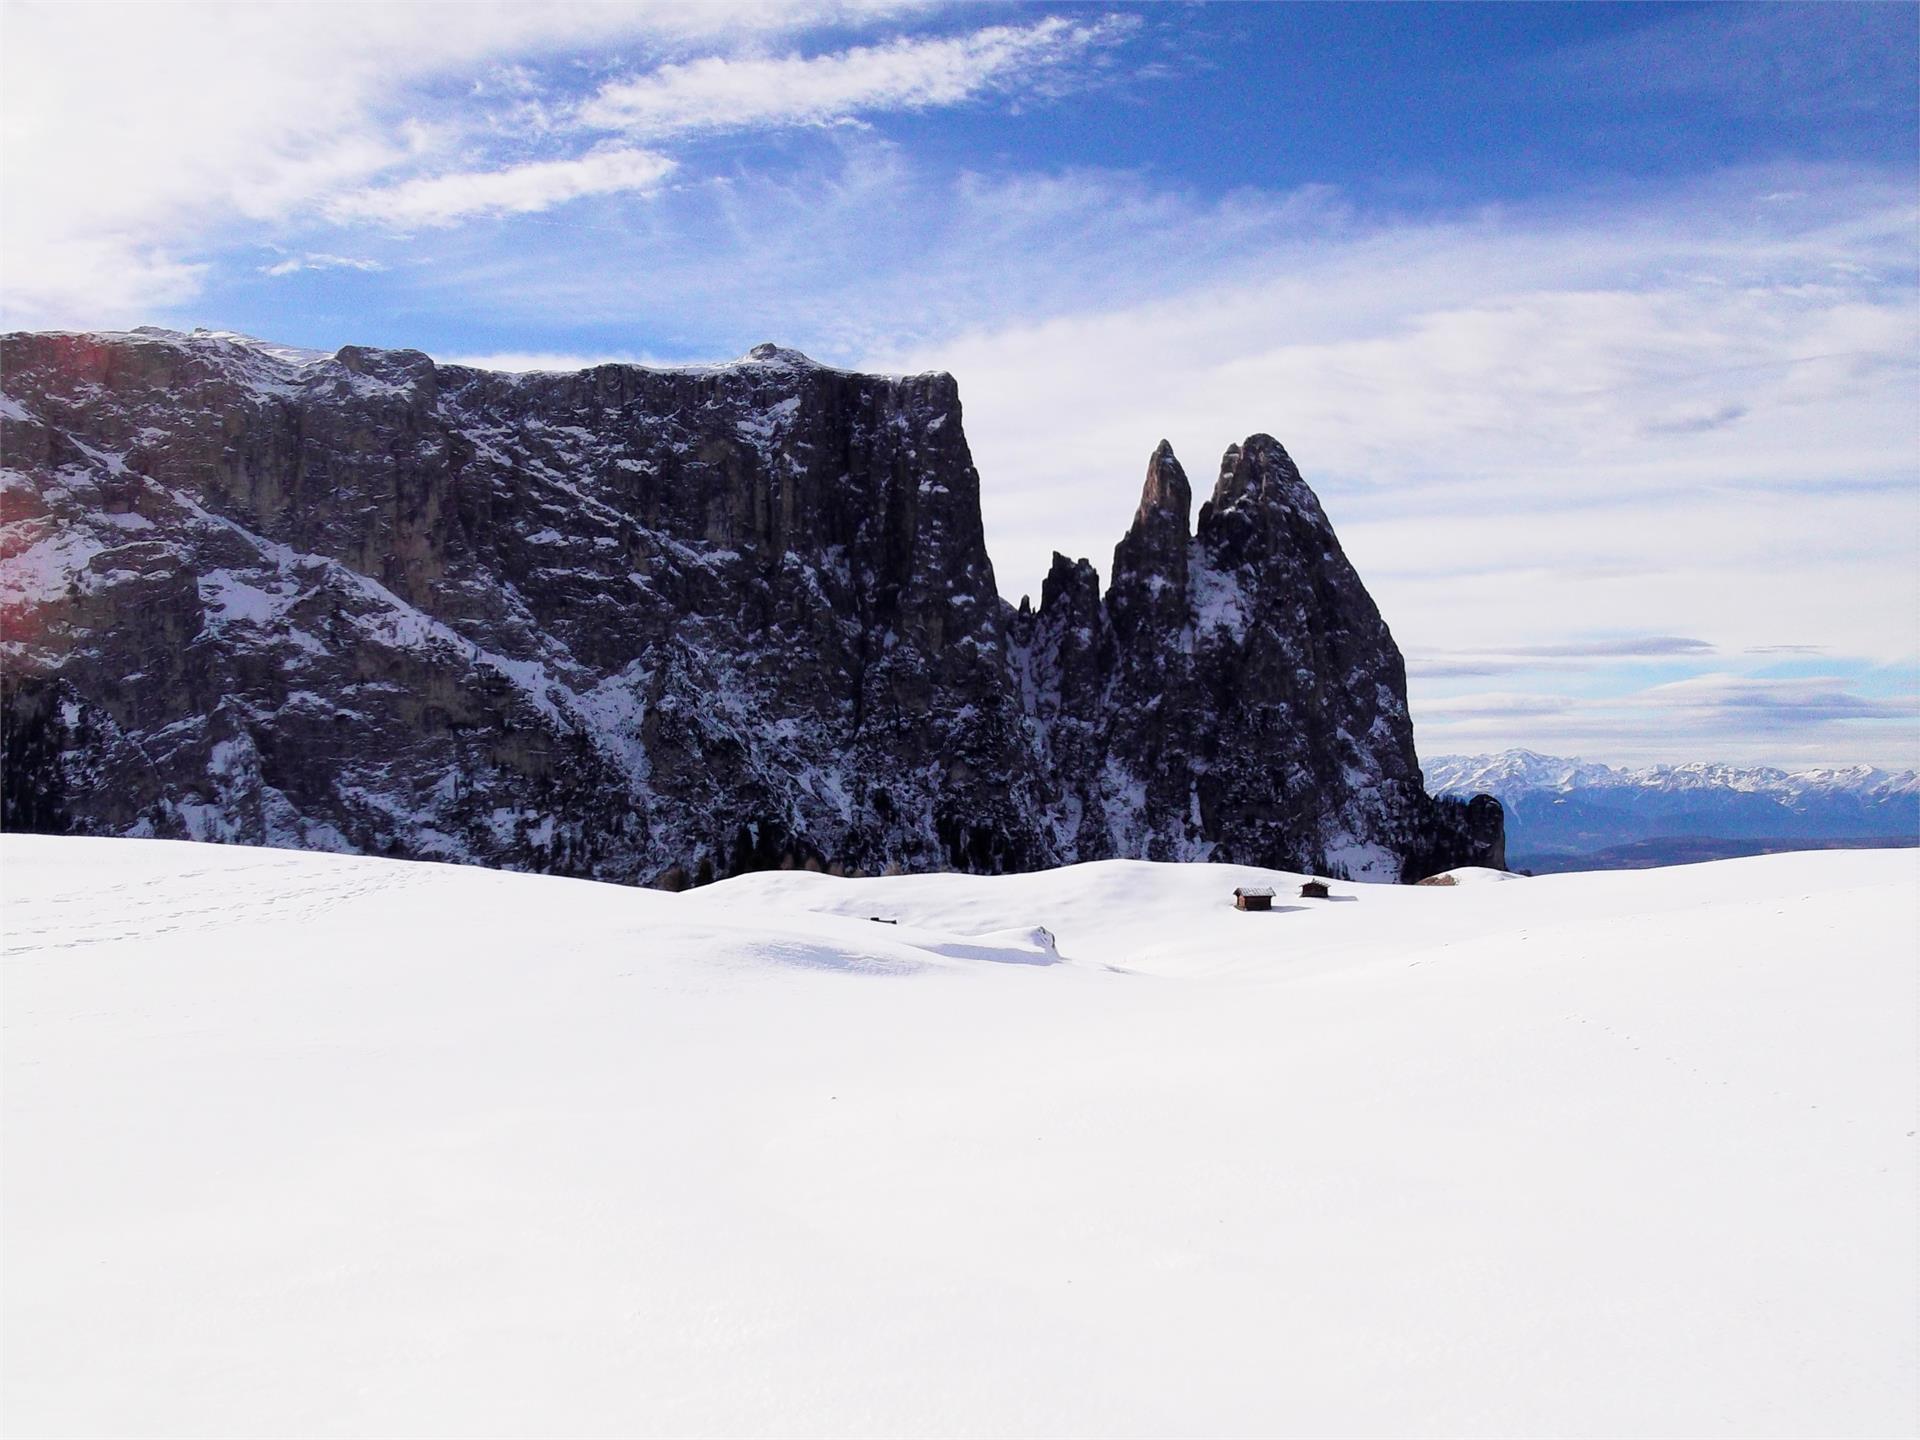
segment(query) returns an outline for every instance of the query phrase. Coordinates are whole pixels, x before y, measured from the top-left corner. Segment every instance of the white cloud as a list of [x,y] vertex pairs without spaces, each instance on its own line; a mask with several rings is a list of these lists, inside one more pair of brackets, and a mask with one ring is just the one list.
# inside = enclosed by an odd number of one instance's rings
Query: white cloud
[[606,148],[569,160],[531,162],[498,169],[440,174],[339,196],[327,203],[327,215],[340,222],[366,221],[395,226],[443,226],[471,216],[534,213],[577,198],[627,192],[649,192],[676,167],[673,161],[654,152],[628,148]]
[[1115,16],[1084,24],[1053,17],[1026,26],[995,26],[948,38],[905,38],[813,57],[708,57],[662,67],[644,76],[608,83],[578,112],[581,123],[653,140],[691,132],[830,123],[875,110],[917,110],[960,103],[989,90],[1013,84],[1031,86],[1051,71],[1134,29],[1132,22]]
[[1443,651],[1408,650],[1406,658],[1409,675],[1423,679],[1483,678],[1520,672],[1589,670],[1618,661],[1664,661],[1678,658],[1693,659],[1714,655],[1718,647],[1691,637],[1645,635],[1628,637],[1595,637],[1543,644],[1502,646],[1469,646]]
[[309,252],[302,254],[289,256],[275,263],[259,267],[260,273],[276,278],[303,272],[342,269],[364,272],[381,272],[387,267],[377,260],[343,256],[321,252]]
[[9,235],[0,250],[0,318],[8,326],[39,327],[145,324],[156,312],[187,303],[199,293],[210,266],[135,231]]
[[1920,699],[1911,676],[1887,694],[1868,693],[1859,676],[1832,674],[1804,677],[1759,676],[1718,671],[1602,696],[1521,691],[1484,691],[1416,702],[1413,710],[1423,756],[1523,747],[1551,753],[1624,762],[1671,762],[1709,758],[1734,762],[1797,765],[1870,763],[1899,769],[1920,765]]
[[0,160],[4,161],[6,201],[0,220],[4,318],[10,324],[111,326],[143,322],[195,296],[209,268],[200,251],[233,238],[223,233],[238,216],[266,228],[306,215],[329,197],[423,165],[444,165],[473,115],[420,89],[436,77],[596,47],[632,44],[656,54],[776,36],[814,25],[857,25],[908,11],[898,0],[512,0],[384,5],[177,3],[113,7],[7,0],[0,57]]
[[[486,292],[501,325],[536,327],[577,323],[643,325],[652,337],[702,331],[698,359],[774,336],[846,361],[919,346],[928,353],[976,327],[1020,317],[1029,321],[1186,291],[1252,254],[1300,247],[1300,233],[1340,235],[1340,207],[1320,188],[1276,199],[1240,196],[1212,205],[1123,176],[1084,172],[999,178],[924,174],[900,147],[861,130],[830,129],[809,133],[783,165],[703,180],[689,174],[644,215],[624,217],[648,264],[636,268],[597,234],[554,227],[537,257],[505,252],[463,253],[422,279],[457,307],[469,290]],[[726,333],[739,315],[751,331]]]

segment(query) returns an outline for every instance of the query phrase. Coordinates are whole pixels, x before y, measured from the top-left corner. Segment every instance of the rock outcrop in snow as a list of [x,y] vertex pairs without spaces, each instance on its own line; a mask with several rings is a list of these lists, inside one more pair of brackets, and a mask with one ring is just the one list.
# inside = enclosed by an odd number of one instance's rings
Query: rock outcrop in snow
[[1194,527],[1187,477],[1162,444],[1104,596],[1091,565],[1058,559],[1036,611],[1000,601],[982,538],[978,489],[951,376],[857,376],[766,345],[728,366],[507,376],[359,346],[317,357],[231,336],[143,332],[6,336],[0,606],[5,625],[5,821],[7,828],[213,839],[423,857],[672,886],[759,868],[1018,870],[1102,857],[1209,858],[1388,880],[1503,858],[1498,803],[1430,799],[1415,760],[1400,653],[1285,450],[1264,435],[1232,448]]

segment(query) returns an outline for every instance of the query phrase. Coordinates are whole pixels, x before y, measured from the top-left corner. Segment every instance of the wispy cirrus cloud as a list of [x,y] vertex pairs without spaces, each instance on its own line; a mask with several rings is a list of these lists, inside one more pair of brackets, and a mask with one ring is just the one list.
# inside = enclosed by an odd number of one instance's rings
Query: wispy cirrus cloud
[[[913,0],[513,0],[484,4],[422,3],[394,6],[175,4],[124,7],[107,26],[90,7],[19,0],[6,6],[6,45],[0,48],[0,154],[4,152],[9,200],[0,218],[7,281],[0,303],[7,324],[113,325],[139,322],[192,300],[206,285],[215,251],[278,239],[313,223],[440,227],[478,216],[531,213],[584,197],[646,192],[648,164],[636,149],[582,149],[577,95],[542,95],[534,68],[586,52],[629,52],[652,66],[631,77],[688,99],[714,101],[734,79],[770,82],[769,70],[688,72],[685,67],[820,30],[840,37],[843,47],[783,72],[813,98],[762,102],[760,123],[790,123],[826,108],[932,104],[948,93],[1012,92],[1021,73],[1039,78],[1070,52],[1087,50],[1105,22],[1083,22],[1031,37],[1019,25],[970,49],[963,34],[944,53],[901,46],[844,47],[847,32],[921,19],[928,7]],[[248,76],[248,84],[182,82],[153,104],[153,75]]]
[[1607,695],[1544,694],[1524,691],[1483,691],[1417,701],[1413,709],[1425,753],[1503,748],[1522,735],[1530,745],[1560,753],[1599,753],[1631,761],[1708,756],[1738,762],[1862,762],[1908,767],[1920,762],[1920,697],[1909,675],[1884,688],[1869,685],[1873,672],[1834,673],[1778,678],[1717,671]]
[[1063,83],[1066,67],[1136,30],[1137,20],[1113,15],[1082,23],[1055,16],[1027,25],[997,25],[954,36],[898,39],[814,56],[748,57],[709,56],[605,84],[577,112],[578,123],[654,141],[690,133],[832,123],[877,110],[912,111],[959,104],[987,93],[1015,88],[1042,91]]
[[[1126,17],[1105,17],[1083,24],[1052,17],[1024,26],[992,26],[953,36],[905,38],[808,56],[706,56],[604,84],[581,105],[557,107],[537,98],[538,86],[522,68],[496,72],[490,87],[505,94],[522,122],[535,110],[541,131],[608,130],[656,143],[699,133],[831,124],[878,111],[911,112],[958,104],[989,93],[1040,92],[1059,85],[1071,63],[1132,33],[1138,23]],[[585,197],[652,191],[679,163],[658,150],[604,144],[577,156],[434,174],[332,196],[323,209],[333,222],[445,227],[476,216],[535,213]]]
[[1651,435],[1681,435],[1702,433],[1721,428],[1739,421],[1750,413],[1750,407],[1744,403],[1731,402],[1721,404],[1705,411],[1696,411],[1651,419],[1644,423],[1644,430]]
[[1406,656],[1409,675],[1425,679],[1485,677],[1539,670],[1571,670],[1622,661],[1655,661],[1690,660],[1714,654],[1717,647],[1704,640],[1673,636],[1644,636],[1589,639],[1545,644],[1484,647],[1438,652],[1411,652]]
[[674,161],[653,151],[611,146],[571,159],[531,162],[495,169],[443,173],[337,196],[325,206],[328,217],[341,222],[362,221],[401,227],[449,225],[473,216],[535,213],[582,197],[650,191],[677,168]]
[[309,252],[302,254],[290,255],[274,263],[258,267],[261,273],[275,278],[309,271],[348,270],[366,273],[379,272],[387,268],[382,262],[370,259],[344,256],[322,252]]
[[1671,636],[1644,636],[1564,642],[1551,644],[1516,646],[1506,653],[1521,658],[1547,657],[1558,658],[1639,658],[1685,656],[1712,653],[1715,647],[1703,640]]
[[[1732,673],[1712,673],[1671,681],[1652,687],[1635,698],[1668,711],[1684,722],[1717,725],[1732,714],[1742,726],[1798,729],[1810,721],[1908,720],[1920,717],[1920,695],[1909,693],[1877,696],[1859,693],[1844,674],[1829,674],[1800,677],[1762,677]],[[1616,700],[1608,703],[1616,706],[1631,702]]]

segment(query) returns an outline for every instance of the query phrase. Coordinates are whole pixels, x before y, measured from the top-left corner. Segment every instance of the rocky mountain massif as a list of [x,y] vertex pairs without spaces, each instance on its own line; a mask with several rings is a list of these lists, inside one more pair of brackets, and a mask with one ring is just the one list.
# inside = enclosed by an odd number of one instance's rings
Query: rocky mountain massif
[[1867,844],[1913,844],[1920,835],[1920,775],[1912,770],[1888,771],[1866,766],[1791,771],[1710,763],[1623,768],[1511,749],[1494,755],[1437,757],[1426,764],[1427,783],[1439,794],[1496,796],[1506,808],[1513,864],[1545,869],[1629,867],[1779,850]]
[[1037,609],[1001,601],[983,543],[978,488],[951,376],[878,377],[837,371],[768,345],[727,366],[515,376],[440,364],[414,351],[293,352],[231,335],[141,332],[5,336],[0,618],[4,623],[4,824],[12,829],[193,838],[421,857],[675,887],[754,868],[1019,870],[1113,856],[1229,860],[1389,881],[1504,857],[1499,803],[1430,798],[1415,757],[1400,653],[1291,459],[1266,435],[1231,448],[1195,524],[1188,478],[1163,444],[1103,595],[1091,565],[1057,557]]

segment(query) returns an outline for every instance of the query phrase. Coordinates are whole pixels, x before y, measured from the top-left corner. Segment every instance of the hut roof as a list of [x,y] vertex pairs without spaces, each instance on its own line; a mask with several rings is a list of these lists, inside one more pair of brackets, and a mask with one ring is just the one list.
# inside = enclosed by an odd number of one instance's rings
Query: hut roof
[[1261,886],[1259,887],[1236,887],[1235,892],[1236,896],[1272,898],[1276,892],[1270,887]]

